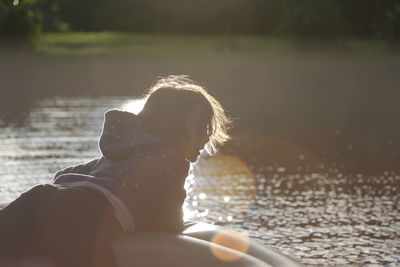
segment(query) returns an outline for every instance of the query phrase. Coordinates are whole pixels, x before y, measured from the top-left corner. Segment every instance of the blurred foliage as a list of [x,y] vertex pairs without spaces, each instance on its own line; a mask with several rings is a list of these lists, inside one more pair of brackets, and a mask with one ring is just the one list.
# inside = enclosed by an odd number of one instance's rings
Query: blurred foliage
[[13,5],[12,0],[1,0],[0,5],[0,34],[12,35],[34,36],[43,31],[64,31],[70,29],[74,31],[112,31],[174,33],[209,34],[237,35],[242,34],[280,34],[297,38],[328,39],[347,37],[379,37],[391,40],[396,40],[400,38],[399,13],[400,0],[367,0],[235,0],[116,0],[112,1],[102,0],[23,0],[17,5]]
[[342,13],[338,4],[331,0],[287,0],[286,3],[284,15],[281,20],[281,25],[277,28],[280,33],[292,35],[292,36],[301,38],[308,37],[321,39],[332,38],[336,38],[342,36],[345,32],[347,22],[346,21]]
[[2,0],[0,3],[0,37],[6,37],[14,39],[18,39],[27,40],[36,38],[43,30],[48,31],[60,30],[65,26],[57,16],[58,8],[57,2],[53,0],[20,0],[22,1],[14,0],[13,1],[7,0]]
[[346,31],[350,34],[363,37],[369,37],[375,35],[376,28],[374,27],[377,25],[382,25],[384,17],[385,12],[393,7],[399,0],[367,0],[369,1],[361,0],[334,0],[334,1],[340,9],[340,11],[347,22],[347,27]]
[[189,0],[133,0],[117,0],[112,2],[104,0],[88,0],[83,2],[79,0],[60,0],[60,10],[63,19],[68,22],[73,30],[79,30],[90,31],[94,30],[150,32],[197,33],[249,33],[270,32],[279,20],[281,7],[281,1],[273,0],[205,0],[201,1]]
[[122,31],[145,32],[229,34],[274,34],[278,33],[300,38],[334,38],[350,36],[355,37],[370,37],[379,35],[386,38],[399,33],[395,30],[398,24],[392,17],[396,15],[396,5],[400,5],[400,0],[354,0],[350,1],[346,0],[202,0],[116,0],[112,2],[104,0],[59,0],[61,17],[70,25],[73,30],[86,31]]
[[14,1],[8,1],[10,0],[0,2],[0,10],[1,14],[0,19],[0,32],[2,35],[6,35],[26,37],[32,37],[36,36],[40,33],[43,17],[38,6],[38,0],[28,0],[21,3]]
[[399,2],[391,9],[386,10],[384,18],[382,25],[378,28],[377,33],[380,37],[382,37],[391,41],[399,42],[400,40],[400,2]]

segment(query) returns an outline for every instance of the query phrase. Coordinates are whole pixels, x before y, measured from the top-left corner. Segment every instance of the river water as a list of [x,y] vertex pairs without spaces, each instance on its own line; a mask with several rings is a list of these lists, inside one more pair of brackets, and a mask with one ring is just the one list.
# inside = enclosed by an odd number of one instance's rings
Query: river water
[[[314,171],[303,168],[298,172],[289,171],[283,166],[264,164],[249,150],[244,157],[237,153],[224,153],[211,158],[203,157],[191,169],[186,186],[188,197],[184,206],[184,218],[222,225],[227,228],[238,230],[264,244],[275,248],[302,261],[306,265],[400,266],[400,216],[398,203],[400,194],[400,174],[389,170],[379,175],[346,174],[337,169]],[[35,104],[21,123],[13,124],[2,124],[0,131],[0,202],[12,201],[22,192],[39,183],[50,183],[55,173],[62,168],[87,161],[99,155],[97,143],[103,120],[103,113],[110,108],[117,107],[135,108],[136,101],[126,102],[126,98],[118,97],[76,98],[44,98]],[[246,145],[253,140],[251,136],[239,136],[234,138],[230,145],[230,151],[234,151],[236,147],[246,150]]]

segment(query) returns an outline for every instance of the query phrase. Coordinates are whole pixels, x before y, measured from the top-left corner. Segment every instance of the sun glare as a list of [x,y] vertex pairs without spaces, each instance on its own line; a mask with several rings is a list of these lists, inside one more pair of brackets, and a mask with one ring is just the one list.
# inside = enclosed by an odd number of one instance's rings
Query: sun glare
[[145,103],[147,99],[145,98],[140,98],[138,99],[130,100],[126,102],[121,105],[121,109],[132,113],[137,114],[142,110]]

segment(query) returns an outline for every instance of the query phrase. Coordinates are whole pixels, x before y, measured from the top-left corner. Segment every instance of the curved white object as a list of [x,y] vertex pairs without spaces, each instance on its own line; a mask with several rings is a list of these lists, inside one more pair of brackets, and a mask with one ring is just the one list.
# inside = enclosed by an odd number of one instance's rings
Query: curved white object
[[[147,267],[178,267],[182,266],[189,267],[264,267],[270,266],[277,267],[300,267],[304,265],[292,258],[281,253],[274,249],[263,246],[254,241],[234,232],[208,224],[202,223],[193,223],[180,235],[159,232],[137,233],[123,235],[113,240],[113,247],[117,262],[119,267],[130,267],[134,266]],[[0,209],[6,206],[7,203],[0,204]]]
[[178,267],[182,266],[199,267],[223,267],[227,266],[238,267],[262,267],[271,266],[294,267],[304,266],[301,263],[273,249],[265,247],[239,234],[216,227],[208,224],[200,223],[195,223],[184,231],[183,235],[178,235],[167,233],[154,232],[150,233],[136,233],[120,237],[114,240],[113,244],[114,250],[119,267],[129,267],[133,266],[150,267],[163,266],[167,267],[171,266]]

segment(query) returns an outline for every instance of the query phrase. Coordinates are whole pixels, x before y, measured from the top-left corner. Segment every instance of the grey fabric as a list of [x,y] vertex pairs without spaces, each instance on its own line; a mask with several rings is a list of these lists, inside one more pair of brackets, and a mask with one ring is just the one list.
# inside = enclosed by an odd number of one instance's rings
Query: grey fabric
[[105,119],[99,145],[103,156],[84,164],[67,168],[57,173],[55,179],[55,183],[59,184],[82,181],[88,181],[96,183],[106,188],[121,199],[130,211],[134,219],[136,231],[158,231],[179,232],[183,229],[182,212],[182,207],[186,194],[184,184],[190,164],[179,151],[175,150],[168,142],[146,133],[137,115],[127,112],[114,109],[105,113]]
[[160,231],[180,233],[183,229],[182,212],[182,205],[186,196],[183,186],[189,169],[189,164],[179,152],[165,142],[154,136],[148,135],[136,115],[118,110],[111,110],[106,113],[102,136],[99,144],[102,156],[87,163],[67,168],[57,173],[53,185],[41,185],[31,189],[0,211],[0,266],[30,263],[32,267],[35,263],[46,264],[56,267],[73,267],[103,266],[111,267],[115,264],[110,243],[110,239],[120,234],[121,230],[118,222],[113,214],[113,207],[105,196],[92,188],[80,187],[64,188],[63,184],[81,182],[95,184],[108,190],[125,204],[133,218],[136,232]]
[[112,207],[114,211],[114,215],[118,221],[123,233],[128,233],[133,232],[135,228],[133,219],[129,211],[124,203],[116,196],[112,192],[101,186],[95,183],[90,182],[86,181],[80,181],[78,182],[68,183],[62,184],[62,186],[74,188],[88,188],[98,192],[106,198]]
[[110,206],[102,195],[90,188],[66,188],[49,184],[36,186],[23,194],[0,211],[0,266],[41,266],[64,267],[110,267],[115,266],[114,257],[111,246],[110,239],[120,233],[120,229],[114,217]]
[[138,116],[132,113],[115,109],[105,112],[105,118],[102,132],[99,144],[100,150],[105,157],[111,160],[121,160],[126,159],[148,148],[167,144],[167,141],[163,140],[151,135],[147,134]]

